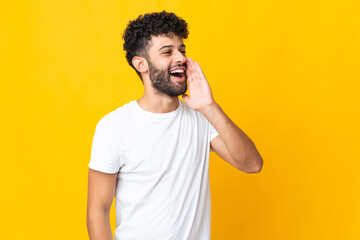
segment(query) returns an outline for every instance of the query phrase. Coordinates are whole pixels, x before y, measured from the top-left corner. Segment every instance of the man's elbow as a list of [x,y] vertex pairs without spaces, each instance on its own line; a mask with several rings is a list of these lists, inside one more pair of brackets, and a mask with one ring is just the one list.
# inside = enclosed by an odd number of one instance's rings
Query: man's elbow
[[91,225],[95,223],[106,221],[108,218],[109,220],[110,209],[108,208],[92,208],[88,207],[86,220],[87,226]]
[[258,166],[251,171],[246,172],[248,173],[257,173],[261,172],[262,168],[262,164]]
[[251,162],[250,166],[245,170],[243,171],[246,173],[257,173],[261,172],[263,165],[263,160],[260,155],[258,158],[252,161]]

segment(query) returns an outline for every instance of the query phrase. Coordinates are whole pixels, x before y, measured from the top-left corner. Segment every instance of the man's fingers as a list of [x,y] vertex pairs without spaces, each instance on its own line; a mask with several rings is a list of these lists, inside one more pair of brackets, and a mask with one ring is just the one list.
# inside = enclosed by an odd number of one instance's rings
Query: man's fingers
[[195,62],[195,66],[197,70],[199,73],[203,74],[201,67],[200,67],[198,62]]
[[195,71],[192,59],[190,58],[188,58],[187,61],[187,71],[186,71],[188,79],[190,80],[188,81],[193,81],[196,76],[195,75]]
[[188,70],[191,75],[192,72],[192,68],[191,63],[189,58],[188,57],[186,64],[187,62],[187,72]]
[[203,75],[205,78],[205,76],[198,62],[195,62],[195,66],[197,70],[197,72],[200,74],[198,75]]
[[188,58],[190,65],[189,63],[190,70],[192,73],[196,73],[203,74],[202,70],[198,62],[194,62],[191,58]]
[[189,65],[191,72],[195,72],[196,70],[196,69],[193,59],[189,58]]
[[194,62],[191,58],[187,58],[187,76],[189,80],[189,81],[200,80],[206,79],[206,78],[198,62]]
[[192,80],[192,75],[190,71],[189,70],[188,68],[186,71],[186,75],[189,82],[192,82],[193,78]]

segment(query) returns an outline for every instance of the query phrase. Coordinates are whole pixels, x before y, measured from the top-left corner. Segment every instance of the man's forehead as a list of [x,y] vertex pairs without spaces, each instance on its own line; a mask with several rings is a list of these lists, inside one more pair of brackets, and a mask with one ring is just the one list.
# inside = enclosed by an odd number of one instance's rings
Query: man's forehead
[[155,47],[153,48],[158,49],[164,46],[171,45],[175,46],[173,47],[178,47],[180,46],[185,47],[184,43],[182,38],[171,33],[166,35],[151,36],[151,42],[150,46]]

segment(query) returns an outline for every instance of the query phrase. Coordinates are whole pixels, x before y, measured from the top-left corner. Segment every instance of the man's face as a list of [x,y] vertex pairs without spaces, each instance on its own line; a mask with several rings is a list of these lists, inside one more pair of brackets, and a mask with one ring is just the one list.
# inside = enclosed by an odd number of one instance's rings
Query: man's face
[[185,93],[187,89],[186,66],[185,46],[182,40],[183,39],[173,34],[168,37],[164,35],[155,37],[152,37],[148,53],[149,76],[153,87],[160,94],[164,94],[173,97],[181,95]]

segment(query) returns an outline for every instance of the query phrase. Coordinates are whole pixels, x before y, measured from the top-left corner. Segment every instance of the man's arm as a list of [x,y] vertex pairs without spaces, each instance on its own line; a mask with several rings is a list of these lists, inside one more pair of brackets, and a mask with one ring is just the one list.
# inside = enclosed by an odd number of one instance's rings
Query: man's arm
[[109,215],[112,202],[115,195],[116,182],[118,173],[112,174],[105,173],[89,169],[88,180],[88,192],[87,215],[87,227],[90,240],[112,240],[113,238],[109,219]]
[[212,140],[210,144],[212,149],[223,159],[232,165],[236,168],[244,172],[249,173],[255,173],[260,172],[263,164],[262,158],[252,141],[247,136],[222,110],[218,104],[213,105],[215,106],[209,106],[209,108],[202,110],[202,114],[206,117],[216,130],[218,131],[219,135]]
[[198,63],[194,63],[192,59],[188,58],[187,61],[187,69],[186,73],[188,78],[190,97],[186,94],[182,95],[184,100],[188,106],[202,113],[219,133],[219,136],[215,137],[211,142],[211,148],[222,158],[238,169],[248,173],[252,173],[261,171],[263,161],[255,146],[252,142],[241,129],[237,127],[235,123],[224,113],[219,105],[215,102],[209,85]]

